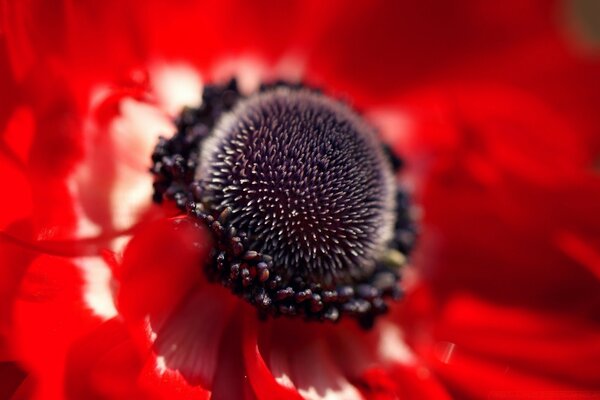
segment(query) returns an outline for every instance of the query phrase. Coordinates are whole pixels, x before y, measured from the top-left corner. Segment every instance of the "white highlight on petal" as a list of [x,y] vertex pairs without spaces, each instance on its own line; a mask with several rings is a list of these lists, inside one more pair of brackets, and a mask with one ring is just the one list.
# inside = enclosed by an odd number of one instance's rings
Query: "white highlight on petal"
[[367,113],[367,118],[380,132],[384,141],[391,144],[396,143],[405,143],[413,129],[413,122],[410,117],[397,110],[381,108],[379,109],[373,109]]
[[294,381],[300,395],[309,400],[354,400],[363,398],[359,391],[349,382],[338,367],[333,359],[329,349],[325,344],[323,340],[311,343],[294,353]]
[[111,248],[115,255],[120,256],[122,255],[125,249],[125,248],[131,239],[133,235],[121,235],[111,241]]
[[150,204],[152,193],[152,179],[150,176],[146,177],[141,177],[131,172],[121,171],[120,173],[119,182],[111,193],[111,200],[113,215],[113,224],[117,230],[126,229],[132,226],[137,222],[140,212]]
[[346,380],[338,381],[338,386],[335,390],[330,388],[327,389],[324,394],[319,393],[314,387],[310,387],[308,390],[300,389],[298,391],[301,396],[308,400],[355,400],[364,398],[360,394],[357,389]]
[[306,66],[307,62],[306,57],[298,53],[289,53],[281,58],[275,66],[274,68],[273,75],[279,79],[283,79],[292,82],[300,82],[305,74]]
[[156,63],[150,70],[150,77],[153,88],[161,106],[168,114],[174,116],[178,114],[183,107],[196,107],[201,104],[203,83],[200,75],[194,68],[185,63],[165,64],[167,63]]
[[401,330],[395,324],[385,321],[381,321],[379,331],[380,336],[379,341],[378,351],[380,359],[382,360],[404,364],[416,364],[416,358],[403,339]]
[[453,354],[457,344],[450,342],[443,341],[436,343],[434,349],[435,353],[442,363],[448,364]]
[[293,389],[294,385],[291,379],[286,373],[282,372],[280,372],[280,373],[276,375],[274,373],[275,380],[282,386]]
[[289,362],[286,357],[287,353],[283,351],[272,351],[270,357],[270,362],[269,364],[271,372],[277,382],[284,387],[293,388],[295,387],[290,377],[286,371],[290,370]]
[[113,121],[109,129],[113,141],[116,160],[116,177],[111,194],[111,210],[113,214],[113,224],[116,229],[125,229],[134,225],[142,211],[151,204],[152,188],[152,177],[148,171],[152,152],[159,136],[163,135],[170,136],[175,129],[170,120],[158,108],[130,99],[124,99],[121,104],[121,117]]
[[215,81],[225,82],[232,78],[236,78],[239,90],[243,93],[247,95],[257,90],[262,82],[268,68],[264,62],[258,58],[248,56],[246,57],[232,58],[223,60],[214,67],[212,76]]
[[[85,134],[86,156],[72,176],[74,197],[80,202],[82,207],[95,222],[102,228],[121,230],[130,228],[138,222],[140,214],[151,205],[152,187],[152,177],[148,170],[151,164],[151,155],[159,135],[171,136],[175,129],[169,117],[157,107],[127,97],[119,103],[120,112],[113,118],[107,126],[98,126],[91,117],[85,123]],[[112,93],[109,86],[98,86],[91,97],[91,107],[98,106]],[[91,225],[82,219],[81,226],[91,233]]]
[[[83,299],[85,303],[92,311],[97,316],[105,320],[112,318],[118,314],[114,301],[113,294],[111,289],[112,273],[104,261],[99,256],[75,258],[75,263],[82,273],[82,277],[84,281],[83,290]],[[75,234],[75,239],[88,238],[98,236],[102,231],[100,226],[92,221],[87,215],[79,202],[77,179],[76,175],[70,178],[68,182],[68,186],[74,201],[74,210],[77,220],[77,224]]]
[[156,357],[156,367],[155,365],[156,370],[159,375],[162,375],[166,373],[168,369],[167,368],[165,358],[161,356],[157,356],[159,357]]
[[410,168],[403,171],[403,176],[402,180],[403,186],[411,190],[415,190],[421,180],[416,174],[423,174],[425,160],[414,156],[423,152],[414,151],[414,134],[415,130],[414,121],[407,113],[394,109],[377,108],[370,110],[365,117],[378,129],[381,139],[393,149],[400,151],[400,156],[410,158],[409,161]]
[[120,104],[121,116],[115,119],[111,125],[111,134],[119,151],[123,157],[123,160],[133,168],[146,168],[149,164],[150,157],[155,146],[159,135],[164,135],[171,136],[175,131],[175,127],[169,117],[160,109],[152,105],[129,98],[125,98]]
[[227,81],[232,78],[237,78],[238,87],[243,94],[248,95],[258,90],[261,83],[266,83],[276,80],[285,80],[291,82],[299,82],[302,78],[305,70],[306,60],[300,54],[290,53],[280,59],[276,65],[269,65],[259,58],[249,55],[227,58],[216,64],[212,72],[212,77],[215,81],[222,82]]
[[106,99],[110,96],[113,91],[109,85],[104,84],[100,84],[95,86],[93,90],[91,91],[89,105],[90,110],[94,110]]
[[118,313],[114,301],[113,294],[111,288],[112,273],[103,260],[99,257],[83,257],[76,259],[76,264],[82,272],[82,276],[84,280],[83,297],[86,304],[93,312],[97,316],[105,320],[115,317]]

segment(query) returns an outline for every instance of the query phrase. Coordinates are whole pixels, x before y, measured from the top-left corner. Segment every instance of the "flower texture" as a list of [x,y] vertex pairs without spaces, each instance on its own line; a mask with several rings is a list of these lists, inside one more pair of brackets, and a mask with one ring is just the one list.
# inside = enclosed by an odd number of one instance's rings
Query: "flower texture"
[[[600,396],[600,212],[598,116],[596,106],[600,101],[600,53],[588,1],[525,1],[443,3],[436,1],[280,2],[194,1],[57,2],[0,1],[0,141],[0,170],[4,187],[0,217],[0,397],[10,399],[544,399],[593,398]],[[361,325],[346,314],[335,323],[305,319],[327,319],[319,306],[301,309],[305,318],[274,317],[234,288],[213,282],[205,270],[213,266],[222,242],[210,219],[199,219],[160,184],[163,169],[156,167],[159,137],[173,138],[187,112],[211,105],[210,133],[225,112],[209,101],[213,90],[236,78],[236,92],[249,110],[262,85],[281,81],[323,91],[322,97],[346,104],[360,127],[364,122],[403,164],[396,179],[412,198],[409,215],[418,230],[418,241],[401,273],[402,300],[383,299],[389,308]],[[322,269],[346,263],[345,258],[323,253],[316,261],[308,246],[304,252],[293,247],[281,258],[300,269],[304,257]],[[351,191],[349,197],[386,205],[387,191],[379,188],[365,197]],[[373,235],[350,244],[379,249],[382,245]],[[371,232],[385,231],[391,209],[374,216],[383,219]],[[383,169],[379,147],[367,163]],[[363,270],[352,270],[348,282],[363,279]],[[286,136],[293,127],[284,124],[277,134]],[[210,200],[223,199],[213,186]]]

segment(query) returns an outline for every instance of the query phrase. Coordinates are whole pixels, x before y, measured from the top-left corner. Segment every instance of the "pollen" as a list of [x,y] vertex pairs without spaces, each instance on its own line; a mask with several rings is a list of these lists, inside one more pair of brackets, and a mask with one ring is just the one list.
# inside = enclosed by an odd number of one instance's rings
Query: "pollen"
[[376,131],[356,112],[342,102],[303,86],[280,83],[264,86],[255,94],[245,97],[237,89],[235,81],[226,86],[206,86],[200,108],[184,110],[177,120],[178,132],[170,139],[161,138],[153,154],[155,202],[171,201],[201,224],[209,226],[216,239],[213,262],[206,267],[206,275],[212,280],[225,286],[257,307],[261,316],[301,316],[308,320],[335,321],[346,315],[356,318],[365,327],[372,325],[374,318],[387,310],[387,300],[401,297],[399,267],[405,264],[417,231],[411,217],[409,197],[395,178],[402,164],[379,140]]

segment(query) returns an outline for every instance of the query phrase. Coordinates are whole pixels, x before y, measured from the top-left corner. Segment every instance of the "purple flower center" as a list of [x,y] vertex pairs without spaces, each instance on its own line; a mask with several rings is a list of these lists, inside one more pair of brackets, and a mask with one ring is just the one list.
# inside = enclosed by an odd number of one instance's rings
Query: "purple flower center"
[[235,109],[222,117],[208,140],[204,143],[196,176],[202,187],[202,201],[220,211],[231,208],[230,223],[240,232],[247,232],[247,248],[272,256],[277,272],[287,279],[296,276],[330,286],[341,283],[348,283],[372,273],[377,259],[393,233],[395,203],[395,185],[392,168],[371,128],[345,106],[320,94],[306,90],[292,90],[284,87],[258,94],[239,102]]

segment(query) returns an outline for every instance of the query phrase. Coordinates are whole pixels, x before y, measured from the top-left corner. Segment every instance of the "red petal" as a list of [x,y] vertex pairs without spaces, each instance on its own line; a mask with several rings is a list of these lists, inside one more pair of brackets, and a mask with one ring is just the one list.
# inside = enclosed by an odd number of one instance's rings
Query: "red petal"
[[257,400],[257,396],[253,393],[251,384],[248,381],[248,373],[245,368],[244,362],[243,343],[243,333],[244,329],[243,322],[244,317],[241,311],[244,308],[238,308],[236,314],[231,318],[229,326],[226,328],[220,349],[219,360],[219,367],[216,373],[212,389],[212,395],[211,399],[218,400],[238,399],[243,400]]
[[480,398],[494,391],[533,391],[546,392],[565,389],[565,393],[597,389],[597,371],[592,367],[600,357],[600,330],[597,322],[573,316],[563,316],[559,314],[541,313],[520,308],[503,306],[483,302],[467,296],[456,296],[438,313],[427,312],[433,319],[433,337],[414,336],[417,351],[429,361],[435,371],[455,390],[455,394],[461,398]]
[[156,336],[153,345],[153,349],[158,357],[162,358],[166,367],[179,372],[191,386],[201,386],[208,389],[212,388],[215,377],[223,367],[223,361],[219,351],[233,345],[224,339],[238,301],[223,288],[213,285],[206,285],[200,288],[195,288],[169,316],[163,321],[150,318],[150,325]]
[[140,376],[140,385],[149,392],[155,395],[157,398],[167,400],[208,400],[210,397],[210,392],[200,386],[190,386],[182,375],[176,372],[168,370],[163,373],[157,373],[156,366],[156,360],[150,356]]
[[413,365],[402,365],[398,364],[384,368],[372,368],[366,371],[357,384],[363,384],[363,390],[370,398],[385,399],[415,399],[450,400],[451,398],[448,393],[437,380],[435,380],[425,366]]
[[97,398],[116,399],[147,399],[152,398],[149,393],[143,392],[137,384],[137,380],[143,365],[143,360],[133,345],[123,323],[116,319],[113,319],[105,322],[88,335],[78,340],[70,347],[66,362],[65,378],[66,396],[73,399],[93,399]]
[[118,297],[118,307],[125,316],[137,320],[145,318],[149,314],[158,317],[167,315],[189,292],[200,280],[204,263],[207,262],[212,245],[212,240],[208,230],[185,218],[177,218],[157,221],[147,225],[132,239],[125,250],[120,278],[120,289]]
[[[34,252],[8,241],[4,241],[5,237],[0,236],[0,275],[2,278],[0,281],[0,359],[12,359],[10,347],[5,342],[5,338],[9,336],[12,327],[13,317],[13,304],[18,294],[21,281],[23,278],[29,265],[36,255]],[[6,234],[10,237],[31,237],[31,225],[26,221],[21,221],[7,228]]]
[[[4,4],[4,24],[13,71],[21,79],[38,63],[47,59],[57,60],[87,80],[109,80],[134,67],[159,59],[184,59],[202,67],[213,65],[218,59],[236,54],[257,54],[270,60],[278,59],[281,55],[304,44],[304,32],[318,31],[324,11],[328,17],[338,15],[343,8],[313,6],[305,10],[305,3],[296,1],[279,4],[260,2],[250,5],[240,1],[178,2],[174,5],[156,1],[142,2],[135,0],[125,2],[111,1],[93,5],[67,1],[50,7],[42,1],[32,0],[22,5]],[[297,18],[298,14],[312,18]]]
[[526,4],[517,0],[487,3],[464,1],[459,4],[442,4],[434,0],[415,2],[357,1],[351,3],[341,2],[337,12],[339,16],[328,21],[321,37],[327,39],[316,42],[311,50],[310,69],[319,73],[329,87],[337,87],[352,93],[354,102],[380,101],[416,85],[421,85],[431,79],[439,80],[439,75],[445,76],[457,66],[467,65],[487,55],[495,55],[533,37],[552,34],[558,30],[555,21],[556,1],[531,1]]
[[435,294],[441,299],[457,290],[468,290],[488,299],[544,309],[552,308],[570,312],[589,312],[592,304],[598,304],[597,285],[589,269],[575,263],[555,244],[558,232],[580,232],[584,241],[594,242],[599,235],[597,214],[592,209],[600,194],[596,178],[591,177],[586,170],[589,162],[581,140],[566,122],[534,98],[519,91],[489,87],[464,87],[422,95],[405,109],[414,143],[405,143],[409,164],[422,186],[418,201],[426,211],[422,222],[424,229],[415,260],[435,286]]
[[17,364],[10,362],[0,362],[0,375],[2,378],[0,381],[0,398],[5,399],[12,399],[12,396],[15,394],[19,387],[24,381],[27,375]]
[[32,263],[23,279],[18,297],[14,304],[14,323],[12,333],[13,348],[18,358],[35,379],[36,391],[39,398],[63,398],[64,369],[67,350],[72,343],[95,327],[99,322],[84,303],[82,282],[78,268],[69,260],[63,258],[41,255]]
[[13,113],[7,127],[2,132],[0,143],[0,174],[6,189],[0,200],[0,278],[0,333],[0,338],[7,333],[10,325],[12,301],[18,290],[18,286],[28,264],[34,256],[23,247],[16,245],[15,237],[30,243],[33,239],[31,190],[25,165],[28,151],[27,138],[30,128],[31,116],[26,110],[22,109]]
[[275,379],[266,363],[259,349],[257,338],[258,327],[256,318],[252,315],[248,315],[245,322],[243,337],[244,358],[246,371],[255,394],[260,399],[268,400],[287,399],[303,399],[295,389],[282,386]]
[[32,144],[35,126],[34,116],[31,109],[26,107],[20,107],[15,109],[3,130],[2,135],[2,141],[0,147],[2,149],[1,153],[18,166],[22,168],[26,165],[29,160],[29,154]]
[[419,92],[406,98],[399,108],[399,116],[405,119],[405,132],[387,133],[390,138],[397,138],[396,150],[409,158],[411,168],[431,168],[433,173],[452,175],[444,178],[444,183],[449,184],[451,179],[471,179],[482,185],[498,185],[512,176],[527,180],[533,183],[546,184],[563,179],[570,179],[589,163],[589,158],[584,149],[583,143],[572,125],[539,99],[526,92],[507,86],[499,86],[488,84],[467,84],[463,83]]
[[577,47],[577,43],[569,43],[570,36],[564,33],[560,35],[543,36],[510,48],[503,52],[490,54],[485,57],[467,64],[459,71],[455,71],[453,79],[466,79],[470,81],[476,79],[513,85],[534,93],[576,125],[577,129],[576,133],[587,140],[589,147],[585,149],[594,157],[600,150],[600,141],[596,131],[599,121],[594,107],[600,100],[600,57],[597,52],[585,54]]
[[595,275],[597,280],[600,281],[600,254],[597,249],[600,248],[597,246],[599,237],[594,238],[595,242],[589,241],[579,235],[569,232],[560,232],[556,238],[557,245],[566,253],[570,255],[575,260],[590,270]]

